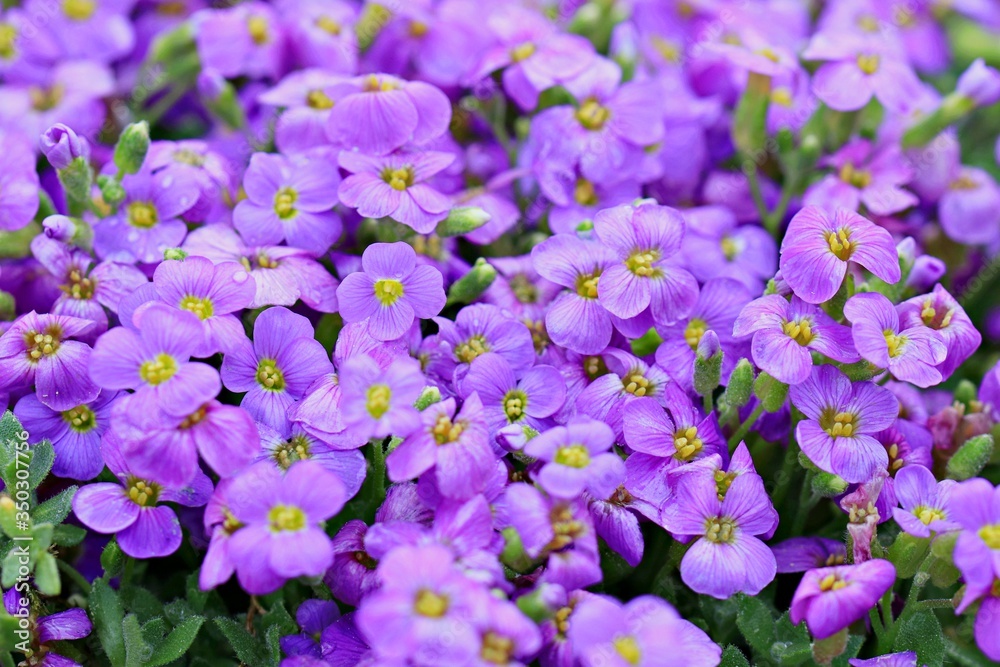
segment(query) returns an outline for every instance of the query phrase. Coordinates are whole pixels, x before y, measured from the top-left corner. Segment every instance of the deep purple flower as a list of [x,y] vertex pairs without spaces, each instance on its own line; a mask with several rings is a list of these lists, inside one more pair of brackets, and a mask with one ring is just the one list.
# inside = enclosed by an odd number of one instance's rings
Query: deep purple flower
[[888,560],[875,559],[856,565],[847,565],[816,569],[806,572],[795,593],[790,609],[792,622],[797,624],[804,620],[813,636],[818,639],[829,637],[866,615],[886,591],[892,587],[896,578],[895,568]]
[[288,157],[276,154],[256,153],[252,157],[242,183],[248,197],[238,204],[233,212],[233,224],[248,244],[255,245],[276,245],[284,239],[289,246],[303,249],[316,256],[323,254],[340,236],[342,228],[339,217],[331,210],[337,202],[337,190],[340,183],[339,174],[328,154],[304,153]]
[[899,282],[901,275],[896,247],[889,233],[863,217],[846,209],[838,209],[831,214],[813,206],[807,206],[791,219],[782,244],[779,265],[782,275],[797,296],[809,303],[820,304],[832,298],[843,283],[849,263],[856,262],[889,284]]
[[894,491],[902,507],[893,509],[893,516],[903,530],[917,537],[930,537],[932,533],[944,532],[961,528],[952,514],[950,504],[951,489],[957,484],[954,480],[944,480],[939,483],[929,469],[916,465],[911,465],[900,469],[895,478]]
[[1000,576],[1000,490],[981,477],[959,483],[952,488],[949,506],[951,519],[958,523],[962,529],[955,546],[954,563],[962,573],[968,585],[979,587],[992,586]]
[[696,302],[698,290],[695,278],[687,271],[671,264],[667,261],[680,250],[685,228],[684,220],[676,209],[649,203],[644,203],[636,207],[620,206],[600,212],[595,218],[594,231],[600,241],[610,247],[620,261],[602,273],[598,286],[599,301],[613,314],[622,318],[637,317],[649,306],[653,318],[657,323],[670,324],[688,314]]
[[792,573],[803,572],[820,567],[826,567],[843,564],[846,559],[846,551],[843,541],[819,537],[793,537],[782,542],[771,546],[772,553],[775,555],[778,573]]
[[288,408],[302,396],[315,379],[333,370],[327,353],[314,337],[313,327],[306,318],[281,307],[266,309],[255,321],[253,342],[244,338],[224,358],[221,370],[222,381],[229,390],[236,392],[246,392],[240,404],[253,418],[281,431],[287,430],[289,423]]
[[550,417],[561,408],[565,400],[565,385],[561,375],[553,366],[537,365],[524,371],[517,371],[501,356],[495,353],[487,353],[474,360],[468,373],[460,385],[465,397],[477,392],[483,404],[483,416],[492,437],[503,427],[513,424],[525,425],[540,431],[552,424]]
[[544,463],[536,475],[539,485],[552,496],[559,498],[574,498],[586,490],[592,497],[605,498],[609,496],[624,477],[625,469],[621,458],[610,450],[614,442],[614,432],[604,423],[585,417],[578,417],[571,420],[564,426],[556,426],[529,440],[524,449],[524,453]]
[[366,477],[367,468],[363,454],[356,448],[344,449],[335,447],[308,432],[299,424],[293,422],[289,431],[282,433],[258,421],[256,425],[259,434],[260,448],[257,452],[256,461],[268,461],[284,472],[297,461],[310,460],[317,462],[326,470],[336,475],[343,483],[348,498],[353,497],[359,491]]
[[898,402],[891,392],[871,382],[852,382],[835,367],[824,365],[816,368],[805,382],[792,386],[789,393],[790,401],[808,418],[799,422],[796,428],[796,438],[804,454],[817,466],[823,470],[838,475],[851,484],[868,481],[876,470],[885,468],[888,461],[886,450],[873,436],[880,431],[892,425],[898,413]]
[[705,632],[679,615],[677,611],[662,599],[651,595],[640,596],[623,605],[610,597],[593,595],[584,599],[574,608],[569,623],[568,638],[575,654],[585,667],[641,665],[645,667],[665,667],[682,662],[693,667],[711,667],[719,663],[722,650]]
[[[32,631],[27,655],[31,656],[37,667],[80,667],[78,663],[54,652],[52,647],[45,645],[51,642],[58,642],[81,639],[89,635],[93,628],[92,624],[85,610],[80,608],[71,608],[64,611],[39,617],[35,617],[22,628],[30,627]],[[27,598],[20,586],[12,586],[3,595],[3,605],[9,617],[27,620],[32,616],[29,606],[20,606]]]
[[349,323],[367,320],[368,331],[375,339],[387,341],[399,338],[411,327],[415,318],[426,319],[436,316],[445,305],[446,299],[441,272],[431,266],[416,264],[416,253],[408,243],[373,243],[366,248],[362,257],[362,270],[345,276],[337,291],[343,319]]
[[941,284],[936,284],[932,293],[915,297],[903,302],[897,306],[901,326],[907,328],[925,326],[937,332],[947,348],[947,358],[936,367],[944,379],[948,378],[979,346],[982,341],[982,337],[958,301]]
[[852,363],[861,359],[854,348],[849,328],[837,323],[820,308],[792,295],[791,301],[777,295],[766,295],[748,304],[735,321],[733,332],[738,337],[753,336],[751,352],[756,365],[780,381],[790,384],[799,384],[809,377],[813,367],[812,350],[844,363]]
[[778,521],[777,513],[771,504],[761,479],[755,474],[737,474],[721,499],[715,475],[694,473],[679,476],[674,493],[675,502],[665,508],[662,519],[664,527],[677,536],[697,538],[680,563],[681,579],[696,592],[723,599],[740,591],[754,596],[774,579],[777,561],[771,551],[757,536],[771,533]]
[[848,660],[848,664],[852,667],[918,667],[917,655],[913,650],[904,652],[881,655],[871,659],[852,659]]
[[909,382],[919,387],[929,387],[942,381],[941,373],[934,367],[944,362],[947,355],[947,348],[940,335],[931,328],[921,325],[903,329],[897,312],[887,297],[878,293],[862,293],[851,297],[844,306],[844,314],[852,323],[852,335],[854,344],[861,356],[876,367],[887,369],[896,379]]
[[299,461],[283,473],[270,463],[258,463],[236,478],[229,490],[229,510],[241,526],[230,538],[229,550],[241,585],[251,594],[266,594],[279,588],[285,580],[302,576],[321,576],[332,562],[333,554],[329,538],[322,528],[322,523],[337,513],[348,499],[340,479],[313,461]]
[[416,361],[410,358],[398,358],[384,369],[368,354],[359,354],[346,360],[340,370],[340,381],[342,393],[342,408],[345,427],[360,441],[366,441],[373,437],[383,438],[390,435],[406,437],[420,427],[420,414],[413,405],[425,387],[425,380]]
[[207,502],[212,490],[211,482],[200,470],[189,485],[182,487],[163,483],[157,478],[136,475],[122,453],[120,440],[110,430],[102,442],[102,453],[105,462],[120,483],[95,483],[82,487],[74,496],[72,506],[76,517],[87,527],[100,533],[113,534],[124,553],[135,558],[145,559],[169,555],[180,547],[182,539],[181,525],[173,509],[159,503],[170,502],[197,508]]
[[421,234],[428,234],[445,218],[452,205],[450,198],[426,182],[454,162],[454,154],[439,151],[397,152],[379,157],[345,151],[339,154],[340,166],[351,173],[340,185],[338,196],[343,204],[356,209],[359,215],[376,219],[390,217]]
[[54,410],[65,411],[95,399],[101,389],[88,376],[88,368],[93,362],[94,356],[90,347],[81,341],[71,339],[87,336],[94,327],[93,322],[63,315],[38,314],[33,311],[17,319],[0,338],[0,390],[27,389],[34,385],[37,398],[44,405]]
[[321,658],[321,646],[317,640],[322,634],[324,630],[340,618],[340,612],[336,602],[328,600],[309,599],[302,602],[296,612],[296,621],[302,632],[298,634],[283,636],[280,641],[281,650],[287,655],[292,656],[300,655]]
[[369,527],[361,520],[351,520],[346,523],[332,539],[334,557],[331,565],[324,578],[334,597],[347,604],[356,606],[374,590],[378,588],[380,582],[376,570],[377,562],[366,550],[364,540]]
[[153,303],[136,313],[134,323],[139,330],[123,326],[113,328],[101,336],[95,346],[89,367],[90,377],[104,390],[136,389],[138,398],[146,400],[171,416],[185,417],[196,411],[205,402],[215,397],[221,388],[220,377],[214,368],[204,363],[188,361],[203,342],[202,328],[197,316],[189,312],[173,309],[163,304]]
[[61,123],[57,123],[41,134],[39,140],[39,145],[42,152],[53,167],[58,170],[66,168],[76,158],[82,158],[88,161],[90,154],[90,146],[86,138],[78,136],[71,128]]

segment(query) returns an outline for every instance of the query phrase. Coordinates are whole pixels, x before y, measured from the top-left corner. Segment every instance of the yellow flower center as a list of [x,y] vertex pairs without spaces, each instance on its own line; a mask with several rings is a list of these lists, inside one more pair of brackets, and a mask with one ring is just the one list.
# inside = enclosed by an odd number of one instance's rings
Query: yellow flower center
[[257,382],[263,389],[276,392],[284,390],[286,385],[282,371],[276,366],[276,360],[264,358],[259,361],[255,378]]
[[388,385],[380,384],[370,386],[366,393],[366,409],[373,418],[378,419],[384,416],[389,409],[391,396],[391,390]]
[[536,45],[531,42],[525,42],[513,48],[510,54],[511,59],[515,64],[525,60],[533,55],[536,51]]
[[856,415],[846,412],[833,412],[833,408],[827,408],[821,413],[820,420],[820,425],[827,433],[833,437],[851,437],[854,433]]
[[430,618],[439,618],[445,615],[449,607],[449,601],[447,597],[433,592],[427,589],[423,589],[418,592],[414,605],[414,609],[418,615]]
[[857,57],[856,62],[859,69],[864,73],[868,75],[872,75],[878,71],[880,64],[880,56],[876,54],[863,54],[858,56]]
[[273,532],[289,532],[303,530],[306,526],[306,516],[302,509],[292,506],[279,504],[272,507],[268,514],[268,520],[270,527]]
[[558,551],[572,544],[576,538],[583,534],[585,527],[582,523],[574,518],[572,511],[568,506],[562,504],[555,507],[550,514],[550,521],[554,535],[553,539],[546,547],[552,551]]
[[202,167],[205,163],[205,157],[195,151],[188,149],[179,149],[173,153],[173,161],[195,167]]
[[96,417],[94,412],[86,405],[80,405],[69,410],[61,412],[62,419],[68,423],[71,428],[78,433],[87,433],[96,427]]
[[737,242],[728,235],[721,238],[720,242],[720,246],[724,256],[727,261],[732,261],[739,255],[739,247]]
[[889,472],[893,474],[901,468],[905,463],[903,459],[899,458],[900,448],[898,443],[894,443],[887,447],[886,449],[889,462],[887,468]]
[[129,498],[136,504],[142,507],[149,507],[155,505],[162,489],[158,484],[144,480],[138,478],[130,475],[127,479],[126,484],[126,492]]
[[452,443],[457,441],[465,429],[465,423],[462,421],[453,422],[446,414],[440,414],[432,428],[431,432],[437,444],[442,445]]
[[680,62],[681,50],[678,44],[655,35],[652,39],[652,44],[654,48],[661,57],[668,62],[673,63]]
[[321,110],[326,110],[331,109],[334,105],[333,101],[324,91],[317,89],[308,91],[306,98],[307,105],[311,108]]
[[294,205],[296,203],[298,196],[297,192],[291,187],[286,186],[279,189],[275,194],[273,207],[276,214],[283,220],[288,219],[296,215],[297,211]]
[[527,395],[522,391],[515,389],[506,392],[503,401],[503,408],[508,421],[511,423],[517,422],[523,418],[528,399]]
[[583,444],[575,444],[557,448],[553,462],[570,467],[581,469],[587,467],[590,461],[590,455],[588,450]]
[[963,174],[949,184],[949,188],[953,190],[966,190],[966,191],[978,189],[979,185],[976,181],[967,174]]
[[145,229],[149,229],[155,226],[159,220],[155,206],[149,202],[133,202],[127,205],[127,216],[129,224],[136,228]]
[[714,474],[714,478],[716,482],[717,492],[717,496],[720,501],[724,500],[725,496],[736,476],[736,472],[724,472],[721,470],[716,470]]
[[925,525],[928,525],[934,521],[939,520],[944,520],[946,517],[944,512],[939,509],[920,505],[912,509],[912,513]]
[[848,261],[853,253],[854,247],[850,239],[851,233],[849,229],[843,228],[835,232],[823,232],[830,250],[839,260]]
[[425,36],[429,30],[428,24],[418,21],[411,21],[409,25],[409,29],[408,31],[411,37],[418,38]]
[[142,380],[150,385],[156,386],[165,382],[172,378],[176,373],[178,369],[178,365],[175,359],[171,356],[165,353],[157,354],[153,359],[145,361],[140,367],[139,374]]
[[482,642],[481,657],[484,662],[500,665],[508,665],[515,646],[513,640],[493,632],[488,632],[483,635]]
[[661,270],[652,265],[660,259],[661,255],[658,250],[636,250],[625,260],[625,264],[628,270],[637,276],[644,277],[656,277],[661,274]]
[[476,334],[472,336],[465,342],[460,344],[455,347],[455,355],[458,360],[465,363],[470,363],[481,355],[490,351],[490,347],[484,336]]
[[685,341],[692,350],[696,349],[707,329],[707,323],[702,319],[698,318],[694,318],[690,320],[684,332],[684,337]]
[[207,407],[203,405],[183,419],[179,427],[180,429],[184,430],[189,429],[202,422],[207,417]]
[[0,23],[0,58],[7,59],[11,59],[15,54],[15,43],[17,36],[17,31],[15,27],[7,23]]
[[1000,522],[982,527],[978,532],[979,535],[990,549],[996,550],[1000,550]]
[[398,191],[404,191],[409,187],[413,185],[415,176],[413,168],[409,166],[395,169],[388,167],[382,170],[381,175],[382,180]]
[[836,591],[845,587],[849,583],[834,574],[829,574],[820,581],[819,587],[822,592]]
[[83,275],[79,269],[74,269],[69,273],[67,283],[59,288],[71,298],[78,300],[90,300],[93,296],[96,285],[93,279]]
[[293,463],[298,461],[307,460],[311,457],[310,444],[308,438],[302,435],[296,435],[276,448],[272,454],[272,458],[279,467],[286,471]]
[[891,358],[895,358],[900,355],[906,342],[906,338],[897,334],[890,329],[886,329],[883,333],[888,349],[888,353]]
[[585,357],[583,361],[583,369],[589,380],[593,380],[610,372],[603,358],[599,355]]
[[263,17],[257,16],[252,16],[247,19],[247,30],[254,44],[260,46],[269,42],[269,31],[267,22]]
[[771,101],[776,104],[786,107],[791,107],[794,100],[791,89],[786,86],[778,86],[773,89],[771,95]]
[[374,293],[378,301],[384,306],[392,306],[404,293],[404,286],[400,281],[393,279],[383,279],[375,282],[374,287]]
[[54,355],[60,347],[62,335],[62,331],[56,326],[51,326],[43,332],[32,331],[28,332],[24,335],[24,339],[27,349],[27,353],[29,362],[37,362],[43,357]]
[[533,304],[538,302],[538,289],[525,274],[519,273],[511,277],[509,281],[510,288],[519,302],[525,304]]
[[782,326],[784,333],[797,342],[801,346],[807,346],[813,339],[814,335],[811,330],[810,320],[802,319],[797,321],[786,321]]
[[947,309],[942,317],[938,318],[938,310],[934,307],[932,298],[928,298],[923,303],[921,313],[921,319],[926,326],[939,330],[945,328],[950,325],[954,312],[954,308]]
[[856,169],[850,162],[842,166],[838,175],[840,180],[858,189],[863,189],[869,186],[872,180],[872,175],[870,171]]
[[578,121],[584,127],[589,130],[594,131],[602,129],[610,117],[610,110],[602,105],[594,99],[588,99],[576,110],[575,115]]
[[41,112],[48,111],[54,108],[61,102],[64,93],[64,89],[62,85],[57,84],[47,88],[43,88],[36,86],[29,87],[29,96],[33,110]]
[[692,458],[703,449],[703,442],[698,436],[698,428],[693,426],[685,429],[676,431],[674,435],[675,457],[680,460],[687,461]]
[[380,79],[377,75],[368,75],[361,89],[365,92],[383,92],[395,90],[399,86],[394,82],[387,79]]
[[332,36],[339,36],[342,30],[342,26],[338,22],[326,15],[322,15],[315,19],[314,25]]
[[573,197],[576,203],[582,206],[592,207],[598,204],[598,199],[594,183],[587,179],[581,177],[576,180]]
[[641,651],[635,638],[629,635],[618,635],[613,640],[614,649],[625,662],[631,665],[639,665],[642,657]]
[[715,518],[710,518],[706,520],[706,532],[705,537],[710,541],[714,543],[730,543],[734,542],[736,537],[735,532],[736,525],[730,518],[717,517]]
[[628,393],[641,397],[652,391],[651,383],[638,369],[634,369],[627,374],[622,380],[624,390]]
[[601,269],[596,269],[592,274],[581,274],[577,276],[575,285],[576,293],[580,296],[590,299],[596,299],[598,296],[598,284],[601,273]]
[[191,312],[198,316],[200,320],[205,320],[213,316],[214,312],[214,308],[211,300],[205,297],[197,297],[192,295],[188,295],[182,298],[179,305],[181,309]]
[[92,0],[64,0],[63,5],[63,13],[68,18],[75,21],[84,21],[90,18],[96,12],[96,3]]

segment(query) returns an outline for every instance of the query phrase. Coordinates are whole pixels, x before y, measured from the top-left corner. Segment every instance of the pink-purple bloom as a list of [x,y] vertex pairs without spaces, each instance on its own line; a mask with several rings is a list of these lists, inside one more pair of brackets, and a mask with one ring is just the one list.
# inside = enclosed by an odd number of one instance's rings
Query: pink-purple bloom
[[796,591],[791,604],[791,621],[797,624],[804,620],[812,635],[819,640],[829,637],[864,616],[892,586],[895,581],[896,573],[894,566],[887,560],[876,559],[855,565],[846,565],[815,569],[806,572]]

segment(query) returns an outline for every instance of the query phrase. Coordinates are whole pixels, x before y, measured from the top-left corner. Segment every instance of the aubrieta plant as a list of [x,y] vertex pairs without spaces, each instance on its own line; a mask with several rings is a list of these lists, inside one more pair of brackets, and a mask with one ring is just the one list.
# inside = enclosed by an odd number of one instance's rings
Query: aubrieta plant
[[1000,665],[1000,279],[1000,1],[987,0],[5,0],[0,16],[0,667],[714,667],[927,667]]

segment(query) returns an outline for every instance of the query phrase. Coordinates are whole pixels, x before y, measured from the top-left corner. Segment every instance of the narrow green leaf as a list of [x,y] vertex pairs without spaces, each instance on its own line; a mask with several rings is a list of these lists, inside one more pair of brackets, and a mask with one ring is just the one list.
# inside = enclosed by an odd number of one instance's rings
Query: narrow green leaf
[[56,525],[53,531],[52,542],[57,545],[69,547],[78,545],[86,536],[86,530],[77,526],[66,524]]
[[118,594],[110,587],[104,579],[96,579],[93,584],[88,600],[88,607],[103,649],[113,667],[125,667],[125,648],[122,628],[124,613]]
[[32,454],[30,463],[28,468],[29,474],[29,485],[31,489],[36,489],[41,483],[50,471],[54,461],[55,456],[54,451],[50,442],[45,440],[34,445],[31,449]]
[[738,628],[754,651],[763,656],[770,656],[771,648],[775,641],[775,623],[771,612],[765,604],[758,598],[741,594],[737,600],[738,610],[736,622]]
[[242,624],[228,617],[219,617],[214,620],[217,626],[227,639],[240,661],[247,665],[259,666],[263,667],[268,663],[267,654],[262,642],[248,633]]
[[205,619],[200,616],[192,616],[173,628],[165,640],[155,648],[145,667],[159,667],[166,665],[183,656],[194,641]]
[[74,485],[68,488],[37,506],[31,514],[32,520],[36,523],[49,523],[55,525],[61,524],[67,517],[71,509],[71,504],[78,487]]
[[138,617],[134,614],[128,614],[124,619],[122,626],[126,657],[125,662],[125,667],[143,667],[151,654],[153,648],[145,641]]
[[49,596],[58,596],[61,592],[61,581],[55,557],[50,553],[44,551],[39,557],[34,569],[35,581],[35,585],[42,594]]

